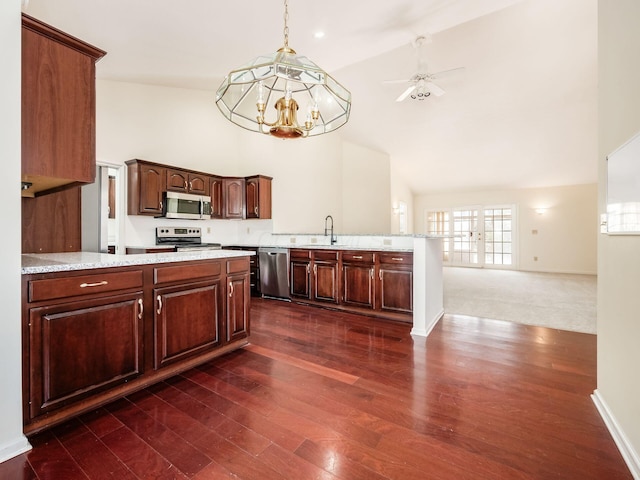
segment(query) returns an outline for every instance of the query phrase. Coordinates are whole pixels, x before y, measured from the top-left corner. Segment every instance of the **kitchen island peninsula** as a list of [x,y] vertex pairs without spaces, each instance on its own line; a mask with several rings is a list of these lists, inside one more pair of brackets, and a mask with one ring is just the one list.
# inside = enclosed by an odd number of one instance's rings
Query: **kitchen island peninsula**
[[81,252],[53,254],[24,254],[22,258],[23,413],[25,434],[29,435],[210,360],[247,344],[250,329],[249,314],[250,299],[249,270],[251,252],[216,250],[208,251],[130,255],[115,255]]

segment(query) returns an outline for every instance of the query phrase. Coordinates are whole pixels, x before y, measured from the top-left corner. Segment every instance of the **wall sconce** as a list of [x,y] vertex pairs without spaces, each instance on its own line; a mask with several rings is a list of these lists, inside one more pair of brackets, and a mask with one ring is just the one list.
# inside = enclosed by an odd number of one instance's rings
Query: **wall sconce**
[[392,211],[393,215],[398,215],[398,214],[400,210],[399,206],[396,204],[395,203],[392,207]]
[[542,215],[546,213],[548,209],[545,207],[537,207],[539,208],[535,208],[535,212],[539,215]]

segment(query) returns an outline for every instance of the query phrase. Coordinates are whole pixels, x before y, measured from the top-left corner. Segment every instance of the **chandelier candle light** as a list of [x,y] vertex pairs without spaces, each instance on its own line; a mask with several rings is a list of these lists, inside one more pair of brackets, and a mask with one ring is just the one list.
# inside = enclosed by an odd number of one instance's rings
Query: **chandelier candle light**
[[[348,120],[351,104],[351,94],[332,77],[307,58],[297,54],[288,44],[288,1],[284,0],[284,46],[271,55],[259,56],[248,64],[230,72],[217,90],[216,104],[227,119],[243,128],[285,139],[312,136],[330,132],[345,124]],[[265,109],[272,103],[277,112],[275,121],[270,122],[265,119]],[[302,125],[298,123],[297,116],[300,106],[306,113],[306,119]]]

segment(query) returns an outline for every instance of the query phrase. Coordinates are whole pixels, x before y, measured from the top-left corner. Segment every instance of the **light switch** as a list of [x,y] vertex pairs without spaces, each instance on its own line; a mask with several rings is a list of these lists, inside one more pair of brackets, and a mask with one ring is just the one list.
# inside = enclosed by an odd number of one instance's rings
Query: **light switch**
[[536,229],[534,229],[531,231],[532,235],[536,235],[538,234],[538,230]]

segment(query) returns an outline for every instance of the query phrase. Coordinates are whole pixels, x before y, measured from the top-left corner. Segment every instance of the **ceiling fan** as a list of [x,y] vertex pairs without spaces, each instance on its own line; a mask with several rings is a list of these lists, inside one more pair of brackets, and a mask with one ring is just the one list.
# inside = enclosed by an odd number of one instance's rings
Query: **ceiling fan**
[[464,66],[435,73],[428,73],[427,66],[422,51],[425,44],[430,42],[430,37],[422,35],[416,38],[413,42],[418,60],[418,67],[417,72],[408,79],[392,80],[383,81],[383,83],[388,84],[408,83],[410,84],[406,89],[396,100],[396,102],[401,102],[408,98],[415,100],[424,100],[432,94],[439,97],[445,94],[444,90],[433,82],[433,80],[464,70]]

